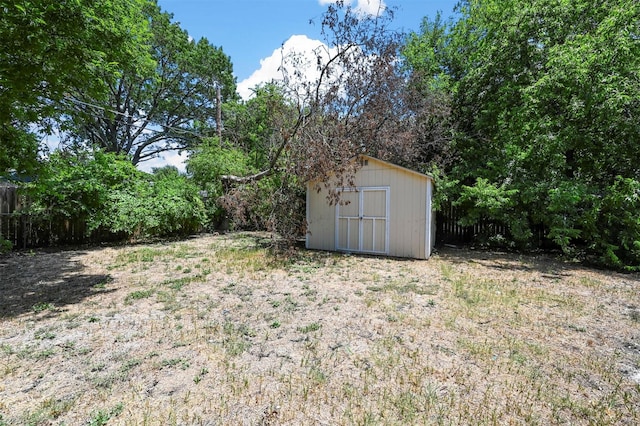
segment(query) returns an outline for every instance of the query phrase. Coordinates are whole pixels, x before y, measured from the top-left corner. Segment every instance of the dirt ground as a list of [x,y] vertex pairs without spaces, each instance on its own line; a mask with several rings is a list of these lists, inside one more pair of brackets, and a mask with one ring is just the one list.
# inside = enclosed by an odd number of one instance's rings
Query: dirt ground
[[0,425],[147,425],[450,424],[640,424],[640,276],[587,268],[542,255],[534,256],[445,248],[427,261],[383,258],[300,250],[288,259],[272,256],[264,246],[269,238],[260,234],[201,235],[188,240],[140,245],[19,252],[0,257]]

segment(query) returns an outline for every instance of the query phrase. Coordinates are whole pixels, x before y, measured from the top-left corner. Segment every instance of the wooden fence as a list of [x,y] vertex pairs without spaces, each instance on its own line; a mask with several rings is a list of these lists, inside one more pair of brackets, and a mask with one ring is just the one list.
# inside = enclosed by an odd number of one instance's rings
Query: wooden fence
[[444,206],[437,212],[436,221],[436,242],[439,246],[443,244],[460,245],[469,244],[480,239],[487,239],[505,237],[509,236],[507,227],[499,223],[487,220],[483,220],[471,226],[464,226],[459,224],[460,220],[463,216],[463,211],[449,204]]
[[[86,229],[86,224],[78,220],[74,221],[64,220],[57,223],[40,221],[36,222],[26,209],[28,202],[26,196],[20,193],[20,188],[12,184],[0,183],[0,236],[9,241],[17,248],[39,247],[63,244],[80,244],[90,242],[90,236]],[[492,240],[497,243],[503,237],[509,240],[509,230],[502,224],[487,220],[482,221],[472,226],[463,226],[458,223],[463,214],[461,210],[451,205],[446,205],[437,214],[436,244],[441,245],[445,244],[462,245],[474,243],[486,243]],[[540,226],[532,229],[538,248],[553,248],[551,243],[545,236],[547,231]],[[109,236],[103,235],[103,237],[109,240]]]
[[28,211],[28,199],[20,190],[18,186],[4,183],[0,183],[0,236],[12,243],[15,248],[43,247],[58,244],[79,244],[87,242],[88,237],[85,223],[81,221],[64,220],[56,223],[49,221],[36,221]]
[[[462,210],[449,204],[444,206],[437,212],[436,221],[436,245],[443,245],[447,244],[454,245],[465,245],[475,243],[499,245],[501,239],[510,240],[511,236],[508,227],[501,223],[486,219],[470,226],[463,226],[459,224],[463,214]],[[533,235],[532,242],[536,248],[547,249],[551,249],[556,248],[555,244],[546,237],[547,233],[547,229],[542,225],[535,225],[530,229]]]
[[22,209],[22,204],[18,193],[18,189],[15,185],[0,183],[0,234],[3,238],[12,242],[14,246],[24,245],[23,238],[23,227],[21,221],[21,214],[18,212]]

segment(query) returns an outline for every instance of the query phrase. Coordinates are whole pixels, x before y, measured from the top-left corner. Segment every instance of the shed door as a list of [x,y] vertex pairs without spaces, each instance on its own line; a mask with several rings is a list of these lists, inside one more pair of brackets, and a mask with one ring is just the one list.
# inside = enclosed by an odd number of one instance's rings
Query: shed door
[[388,254],[389,202],[389,187],[370,187],[368,188],[358,188],[354,190],[344,189],[341,194],[341,201],[336,207],[336,249],[343,251],[384,254]]

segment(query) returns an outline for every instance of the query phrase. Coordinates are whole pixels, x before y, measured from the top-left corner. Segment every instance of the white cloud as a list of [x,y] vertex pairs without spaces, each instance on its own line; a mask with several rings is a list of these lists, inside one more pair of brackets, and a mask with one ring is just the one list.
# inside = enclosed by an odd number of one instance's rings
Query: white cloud
[[166,152],[155,158],[139,163],[137,166],[140,170],[151,173],[154,168],[159,168],[167,166],[174,166],[181,172],[185,172],[186,168],[186,162],[188,158],[188,154],[186,152],[170,151],[171,152]]
[[[379,16],[385,11],[386,7],[384,0],[357,0],[354,9],[358,14],[372,16]],[[333,4],[337,2],[337,0],[319,0],[319,4],[325,6],[323,5]],[[350,5],[354,2],[351,0],[346,0],[344,4]]]
[[306,35],[293,35],[284,43],[282,47],[273,51],[272,55],[260,61],[260,68],[253,73],[250,77],[238,83],[237,88],[238,92],[243,99],[249,99],[253,94],[252,89],[261,84],[276,81],[283,81],[285,73],[291,77],[294,73],[294,69],[282,69],[283,63],[283,57],[287,57],[296,56],[296,69],[301,72],[303,78],[308,81],[314,81],[318,76],[317,64],[318,56],[326,57],[327,53],[327,48],[321,41],[308,38]]
[[383,13],[386,8],[386,6],[383,0],[358,0],[358,3],[355,9],[357,13],[364,15],[379,16]]

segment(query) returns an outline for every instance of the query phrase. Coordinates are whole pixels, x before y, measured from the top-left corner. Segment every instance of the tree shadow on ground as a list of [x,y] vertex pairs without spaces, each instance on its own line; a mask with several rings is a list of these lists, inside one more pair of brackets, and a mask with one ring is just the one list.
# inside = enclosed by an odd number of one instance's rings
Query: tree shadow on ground
[[599,268],[575,261],[564,260],[555,252],[524,253],[510,252],[497,250],[443,247],[439,247],[437,253],[441,257],[449,260],[453,263],[476,263],[491,269],[495,269],[497,274],[501,271],[534,271],[540,273],[543,277],[555,279],[570,276],[573,270],[592,270],[612,274],[618,274],[626,280],[640,283],[640,273],[627,273]]
[[49,314],[63,312],[65,306],[76,304],[92,296],[113,291],[105,288],[112,279],[111,275],[99,274],[89,274],[85,272],[86,268],[79,260],[79,256],[87,252],[79,250],[55,250],[57,251],[17,252],[0,257],[0,319],[16,317],[29,312],[34,313],[45,311]]

